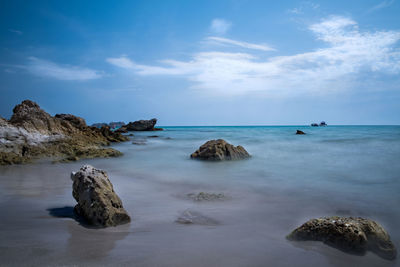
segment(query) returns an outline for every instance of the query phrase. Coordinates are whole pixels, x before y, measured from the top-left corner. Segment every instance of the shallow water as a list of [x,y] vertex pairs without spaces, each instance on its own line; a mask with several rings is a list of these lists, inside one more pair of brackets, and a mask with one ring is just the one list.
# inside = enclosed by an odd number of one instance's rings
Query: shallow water
[[[29,165],[0,167],[0,207],[2,215],[0,222],[0,265],[44,265],[48,266],[71,265],[96,266],[100,265],[119,266],[372,266],[398,266],[398,261],[386,261],[369,252],[364,256],[349,255],[318,242],[290,242],[284,238],[292,230],[310,218],[335,215],[360,216],[376,220],[386,228],[396,246],[400,248],[400,194],[400,126],[333,126],[323,127],[282,127],[167,127],[161,132],[138,132],[133,139],[145,144],[136,146],[131,141],[114,146],[125,154],[122,158],[86,160],[69,164],[42,163]],[[70,217],[71,209],[75,204],[71,194],[73,186],[68,174],[86,163],[107,171],[116,191],[133,220],[131,224],[105,229],[86,228]],[[242,144],[253,157],[249,160],[219,163],[190,160],[189,155],[208,139],[222,138],[235,145]],[[182,225],[174,222],[184,210],[191,210],[217,221],[217,225]],[[186,194],[201,191],[223,193],[230,198],[224,201],[194,202],[185,198]],[[297,129],[305,131],[307,135],[294,135]],[[153,134],[160,137],[150,138]]]

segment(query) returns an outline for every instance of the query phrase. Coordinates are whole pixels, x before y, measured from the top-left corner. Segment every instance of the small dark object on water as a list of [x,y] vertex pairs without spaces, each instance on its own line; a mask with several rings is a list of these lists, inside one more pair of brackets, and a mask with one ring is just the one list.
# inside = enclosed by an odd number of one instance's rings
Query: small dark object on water
[[156,135],[152,135],[147,137],[151,138],[158,138],[160,136]]
[[319,125],[320,126],[327,126],[326,122],[325,121],[321,121]]
[[296,135],[305,135],[306,133],[300,130],[297,130],[296,133]]
[[317,124],[319,123],[312,123],[311,126],[316,127],[320,126]]

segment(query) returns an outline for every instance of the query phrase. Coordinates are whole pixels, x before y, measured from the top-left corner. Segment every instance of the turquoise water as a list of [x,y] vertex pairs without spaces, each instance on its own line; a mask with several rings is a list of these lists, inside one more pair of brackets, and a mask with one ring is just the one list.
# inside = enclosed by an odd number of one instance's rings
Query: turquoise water
[[[388,230],[396,246],[400,248],[400,163],[400,126],[337,126],[319,127],[297,126],[249,127],[167,127],[161,132],[133,132],[132,141],[114,145],[125,154],[120,158],[87,160],[69,164],[41,164],[0,167],[0,207],[5,218],[0,224],[2,262],[8,265],[17,265],[31,259],[34,265],[79,265],[192,266],[397,266],[399,261],[386,261],[371,253],[361,257],[347,254],[317,242],[290,242],[285,239],[286,234],[310,218],[335,215],[366,217],[378,221]],[[131,224],[115,228],[96,230],[84,228],[71,218],[54,218],[48,214],[47,209],[75,205],[71,192],[70,171],[76,171],[85,162],[108,172],[116,190],[133,219]],[[221,138],[235,145],[243,145],[252,156],[249,160],[229,162],[204,162],[190,159],[190,154],[206,141]],[[181,225],[174,222],[180,213],[188,209],[199,212],[218,221],[218,226]],[[223,193],[231,198],[223,202],[196,203],[184,198],[186,194],[201,191]],[[297,129],[305,131],[307,135],[294,135]],[[19,256],[20,249],[25,249],[28,256]]]

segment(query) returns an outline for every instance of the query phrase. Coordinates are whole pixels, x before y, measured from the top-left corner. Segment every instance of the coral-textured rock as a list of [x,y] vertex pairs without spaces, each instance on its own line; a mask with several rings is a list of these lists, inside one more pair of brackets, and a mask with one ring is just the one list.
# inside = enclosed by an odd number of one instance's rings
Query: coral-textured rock
[[123,207],[122,202],[115,192],[106,172],[95,168],[89,165],[84,165],[78,172],[70,174],[73,182],[73,196],[78,203],[75,207],[75,212],[86,219],[91,225],[102,227],[115,226],[130,222],[130,217]]
[[228,143],[222,139],[216,140],[211,140],[202,145],[198,150],[191,154],[191,158],[196,159],[215,161],[230,160],[234,160],[245,159],[250,157],[249,153],[241,146],[234,146]]
[[346,252],[362,255],[368,250],[373,252],[385,259],[391,260],[396,259],[397,251],[393,243],[391,242],[389,234],[385,231],[383,227],[374,221],[362,218],[342,217],[332,216],[334,217],[326,217],[315,219],[311,219],[296,229],[286,237],[290,240],[302,241],[309,240],[320,241]]

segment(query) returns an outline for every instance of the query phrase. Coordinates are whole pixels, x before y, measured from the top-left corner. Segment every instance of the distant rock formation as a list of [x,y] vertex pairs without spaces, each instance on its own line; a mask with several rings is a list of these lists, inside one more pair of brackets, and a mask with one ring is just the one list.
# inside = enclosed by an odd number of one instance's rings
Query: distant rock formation
[[342,217],[332,216],[334,217],[325,217],[317,219],[311,219],[296,229],[286,237],[290,240],[299,241],[313,240],[314,241],[321,241],[329,245],[349,253],[363,255],[368,249],[385,259],[392,260],[396,259],[397,251],[393,243],[391,242],[389,234],[385,231],[383,227],[374,221],[362,218]]
[[106,123],[95,123],[90,126],[94,127],[99,128],[99,129],[104,126],[110,126]]
[[314,127],[323,126],[327,126],[326,122],[325,121],[321,121],[318,125],[318,123],[313,123],[310,125]]
[[70,114],[58,114],[54,117],[43,110],[34,101],[26,100],[14,107],[12,118],[8,121],[2,117],[0,120],[0,165],[23,163],[30,162],[35,159],[43,157],[54,157],[62,161],[76,160],[80,158],[107,157],[119,156],[123,153],[111,148],[102,148],[112,142],[117,142],[126,141],[128,138],[118,133],[114,133],[107,129],[100,130],[94,127],[87,126],[84,119]]
[[117,129],[125,125],[125,123],[123,122],[111,122],[109,123],[96,123],[92,124],[92,127],[95,127],[100,129],[101,128],[105,126],[109,126],[111,130],[112,129]]
[[157,119],[154,118],[150,120],[142,120],[131,122],[130,121],[127,125],[120,127],[121,131],[127,130],[125,131],[155,131],[164,130],[161,128],[156,128],[154,127],[157,122]]
[[300,130],[296,130],[296,135],[305,135],[306,133]]
[[191,159],[197,159],[213,161],[232,160],[246,159],[250,157],[249,153],[241,146],[234,146],[228,143],[222,139],[216,140],[211,140],[202,145],[198,150],[191,154]]
[[75,207],[75,212],[86,219],[91,225],[102,227],[115,226],[122,224],[129,223],[131,218],[123,207],[121,200],[115,192],[106,172],[95,168],[89,165],[84,165],[78,172],[70,174],[73,182],[73,196],[78,203]]

